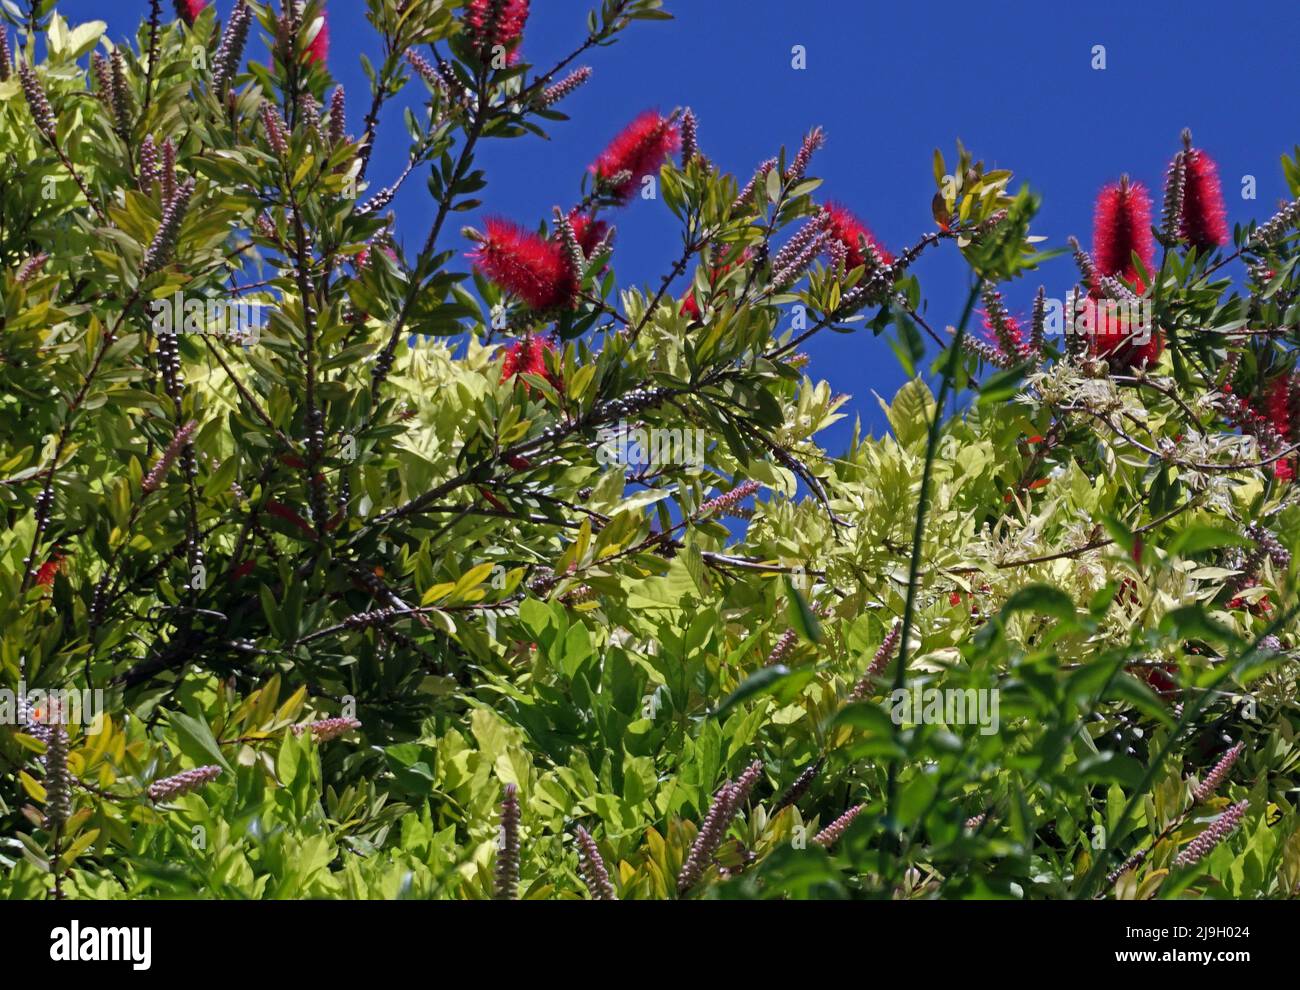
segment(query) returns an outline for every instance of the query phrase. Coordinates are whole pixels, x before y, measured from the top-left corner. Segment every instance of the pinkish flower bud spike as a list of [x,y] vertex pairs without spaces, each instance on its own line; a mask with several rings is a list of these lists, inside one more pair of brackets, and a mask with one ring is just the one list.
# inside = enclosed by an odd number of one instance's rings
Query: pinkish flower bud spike
[[114,49],[110,58],[111,104],[117,132],[125,138],[129,138],[132,127],[133,102],[127,77],[125,60],[121,49]]
[[329,106],[329,138],[331,146],[336,147],[344,142],[346,135],[345,89],[340,85],[333,90]]
[[1270,247],[1288,235],[1300,222],[1300,197],[1284,206],[1266,222],[1255,229],[1247,244],[1248,250],[1257,251]]
[[176,147],[169,138],[164,140],[161,150],[160,178],[162,191],[162,200],[165,205],[174,199],[176,191],[177,173],[176,168],[177,160]]
[[48,260],[49,255],[41,251],[25,260],[20,267],[16,275],[16,282],[21,285],[27,284],[41,272]]
[[433,89],[437,91],[445,91],[445,86],[435,67],[417,49],[409,48],[404,51],[404,57],[413,70]]
[[0,82],[6,81],[11,77],[12,56],[7,36],[7,28],[0,26]]
[[1239,826],[1249,806],[1249,801],[1242,801],[1230,807],[1181,851],[1173,860],[1173,867],[1178,868],[1190,866],[1198,862],[1229,837]]
[[1245,742],[1239,742],[1230,748],[1206,776],[1204,780],[1193,790],[1193,798],[1196,803],[1203,803],[1214,794],[1227,776],[1233,765],[1245,749]]
[[158,150],[151,135],[146,135],[141,144],[139,151],[139,183],[142,190],[147,193],[151,191],[154,184],[158,179],[159,169]]
[[59,827],[66,823],[72,813],[71,776],[67,766],[69,743],[68,735],[56,714],[52,712],[48,718],[44,738],[46,749],[44,760],[45,769],[46,811],[47,822],[52,827]]
[[197,429],[198,422],[191,420],[179,429],[153,468],[142,482],[142,493],[147,495],[159,489],[166,475],[179,456],[184,447],[189,443]]
[[618,900],[605,863],[593,838],[582,826],[578,826],[576,832],[581,874],[593,900],[604,900],[611,901]]
[[866,804],[859,804],[844,813],[816,834],[812,841],[824,848],[828,848],[836,843],[852,823],[865,809]]
[[146,250],[142,259],[141,270],[142,275],[148,275],[157,271],[169,262],[173,253],[195,184],[193,178],[188,178],[177,190],[171,201],[165,205],[159,228],[152,242]]
[[893,656],[901,635],[901,622],[895,621],[873,658],[866,671],[849,694],[847,703],[855,703],[863,700],[867,697],[876,679],[885,669]]
[[1036,355],[1041,355],[1044,347],[1046,320],[1046,302],[1045,287],[1040,286],[1036,296],[1031,318],[1030,345],[1031,352]]
[[219,766],[210,765],[200,767],[156,781],[149,786],[147,792],[149,799],[155,803],[172,800],[183,795],[197,790],[221,775],[222,770]]
[[792,163],[788,167],[784,177],[787,183],[794,183],[802,180],[805,176],[813,154],[824,145],[825,138],[823,129],[819,127],[814,127],[805,138],[798,153]]
[[285,124],[277,108],[270,101],[264,101],[261,107],[261,116],[267,139],[268,144],[277,158],[284,159],[288,152],[288,141]]
[[586,260],[569,217],[560,207],[554,207],[554,224],[564,251],[568,272],[568,276],[575,288],[581,286],[586,266]]
[[701,504],[695,515],[696,520],[715,513],[730,513],[743,501],[758,492],[762,487],[760,483],[752,479],[741,483],[729,492],[709,500]]
[[56,121],[50,104],[35,72],[24,60],[20,60],[18,66],[21,86],[34,122],[39,131],[51,142],[55,141]]
[[587,66],[582,66],[568,74],[558,82],[546,87],[537,99],[538,104],[542,107],[551,107],[569,96],[587,82],[592,77],[592,69]]
[[695,158],[699,151],[698,142],[698,121],[691,108],[687,108],[682,112],[681,123],[681,159],[683,166],[687,165]]
[[358,719],[346,717],[336,717],[317,721],[301,725],[295,725],[292,729],[295,735],[301,735],[305,732],[310,732],[314,740],[319,744],[332,741],[360,728],[362,724]]
[[737,782],[728,781],[715,793],[713,801],[679,873],[677,886],[679,895],[687,892],[696,884],[713,861],[714,856],[731,822],[761,773],[761,764],[756,761]]
[[825,756],[821,756],[803,770],[773,807],[773,814],[788,806],[796,804],[808,790],[827,760]]
[[91,57],[91,67],[95,82],[95,95],[105,106],[111,108],[111,73],[107,60],[96,50]]
[[499,839],[495,875],[495,900],[517,900],[518,894],[520,859],[520,848],[519,829],[521,814],[516,784],[505,785],[500,811]]
[[252,14],[246,0],[239,0],[231,14],[212,62],[212,91],[219,96],[225,93],[239,72],[248,37]]
[[762,163],[748,182],[740,191],[732,205],[731,212],[736,212],[748,203],[760,182],[765,182],[767,175],[777,166],[777,160],[773,158]]

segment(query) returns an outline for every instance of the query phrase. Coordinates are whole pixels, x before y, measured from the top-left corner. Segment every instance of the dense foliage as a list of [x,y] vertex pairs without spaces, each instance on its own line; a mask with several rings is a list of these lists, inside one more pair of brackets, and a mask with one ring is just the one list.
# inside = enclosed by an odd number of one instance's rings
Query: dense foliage
[[[572,58],[547,71],[528,62],[526,0],[365,0],[383,47],[359,136],[346,133],[343,94],[332,85],[323,3],[241,3],[223,27],[206,3],[150,4],[133,45],[110,43],[102,23],[70,26],[43,0],[9,9],[0,88],[0,663],[0,892],[9,897],[1217,897],[1292,896],[1300,883],[1294,578],[1297,264],[1294,204],[1260,227],[1225,229],[1211,160],[1187,141],[1171,167],[1162,217],[1127,178],[1102,194],[1094,252],[1076,251],[1083,298],[1150,305],[1155,336],[1055,336],[1045,295],[1019,320],[1002,297],[1030,306],[1025,277],[1049,257],[1030,230],[1038,199],[966,153],[935,160],[934,230],[887,249],[810,174],[821,131],[739,180],[715,165],[689,110],[631,120],[553,216],[457,228],[490,184],[473,158],[484,142],[563,132],[562,98],[588,78],[576,59],[634,24],[667,18],[659,0],[603,0]],[[865,361],[893,350],[915,378],[884,406],[891,430],[828,455],[816,436],[843,416],[845,399],[810,377],[799,346],[821,331],[856,333]],[[677,223],[683,249],[651,288],[619,284],[616,222],[631,202]],[[937,251],[958,252],[971,273],[970,301],[953,328],[934,327],[913,262]],[[405,86],[426,94],[405,162],[370,160],[376,125]],[[387,207],[402,182],[427,178],[434,221],[422,245],[399,245]],[[71,722],[62,688],[103,692],[103,719]],[[238,302],[267,318],[237,337],[223,320]],[[957,718],[929,697],[978,699],[986,718]],[[1300,196],[1300,168],[1283,159],[1292,194]],[[925,702],[899,716],[897,689]]]

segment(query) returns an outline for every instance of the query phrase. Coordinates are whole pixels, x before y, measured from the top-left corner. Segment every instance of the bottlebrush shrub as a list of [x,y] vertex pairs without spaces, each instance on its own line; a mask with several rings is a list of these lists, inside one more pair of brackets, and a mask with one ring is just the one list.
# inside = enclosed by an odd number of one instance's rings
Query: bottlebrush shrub
[[[704,121],[678,109],[631,120],[623,138],[544,213],[466,238],[451,219],[493,189],[474,156],[486,143],[563,125],[554,69],[529,65],[528,24],[459,23],[525,4],[368,3],[379,51],[372,94],[342,94],[308,47],[324,6],[315,1],[177,21],[152,3],[134,43],[91,59],[104,27],[45,16],[46,60],[0,74],[0,144],[6,149],[0,283],[0,895],[14,897],[399,897],[492,898],[1293,896],[1300,878],[1296,807],[1296,500],[1291,392],[1297,309],[1296,203],[1218,246],[1181,240],[1188,171],[1174,163],[1158,252],[1105,192],[1102,258],[1077,251],[1080,297],[1150,299],[1163,350],[1135,364],[1051,333],[1051,308],[1026,280],[1044,258],[1031,231],[1038,199],[962,149],[952,167],[936,154],[935,227],[878,247],[864,189],[822,190],[815,176],[823,131],[794,121],[789,151],[730,175]],[[809,338],[849,330],[869,363],[890,343],[915,377],[884,406],[890,430],[826,452],[817,435],[844,414],[844,398],[802,372]],[[623,209],[656,210],[683,231],[683,248],[648,291],[620,282],[617,228]],[[953,328],[932,322],[913,262],[937,251],[958,254],[976,288]],[[701,431],[704,463],[613,464],[604,452],[621,424],[630,433]],[[892,690],[951,690],[998,701],[995,722],[937,712],[896,724]],[[372,159],[374,129],[406,85],[424,100],[409,155]],[[657,0],[605,0],[579,53],[664,14]],[[52,728],[36,690],[102,691],[103,721]],[[431,229],[402,244],[387,207],[408,176],[432,192]],[[220,332],[208,303],[258,302],[267,314],[255,337]],[[159,329],[153,304],[179,298],[184,314],[182,334]],[[475,39],[505,34],[519,60],[495,65]],[[658,200],[622,203],[627,176],[658,182]],[[805,330],[787,330],[794,303],[810,314]],[[1284,160],[1291,195],[1300,195],[1300,165]],[[564,291],[533,293],[538,270]]]

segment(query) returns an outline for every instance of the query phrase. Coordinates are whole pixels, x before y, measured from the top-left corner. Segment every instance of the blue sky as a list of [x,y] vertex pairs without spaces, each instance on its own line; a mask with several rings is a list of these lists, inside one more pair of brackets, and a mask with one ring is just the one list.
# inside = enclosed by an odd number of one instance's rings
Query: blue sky
[[[951,161],[956,138],[992,165],[1011,169],[1045,198],[1035,231],[1060,246],[1071,233],[1090,240],[1092,201],[1100,186],[1126,171],[1158,192],[1184,125],[1219,163],[1231,222],[1267,217],[1286,192],[1277,158],[1300,140],[1300,122],[1292,106],[1300,6],[1293,3],[1127,2],[884,3],[877,0],[666,0],[676,21],[636,23],[616,46],[588,53],[594,80],[563,105],[572,120],[552,126],[550,142],[531,138],[490,143],[479,159],[491,181],[483,196],[490,211],[532,225],[576,198],[584,169],[621,126],[646,107],[693,106],[700,120],[701,147],[722,166],[743,176],[783,144],[794,147],[812,124],[823,124],[830,139],[811,170],[826,181],[819,194],[853,207],[889,248],[899,249],[931,229],[931,151],[939,146]],[[875,432],[884,424],[871,390],[889,397],[905,378],[887,343],[864,334],[826,334],[810,343],[811,374],[854,396],[848,408]],[[616,216],[620,234],[614,260],[621,282],[657,283],[681,245],[673,219],[661,203],[637,202]],[[377,52],[361,0],[332,0],[330,69],[348,90],[350,130],[358,133],[368,94],[358,55]],[[545,68],[581,41],[587,11],[600,0],[535,0],[523,50],[528,61]],[[927,258],[917,267],[935,325],[955,322],[967,285],[960,260],[949,250]],[[72,22],[106,17],[115,40],[133,31],[146,0],[63,0],[58,9]],[[399,238],[416,252],[433,216],[423,181],[411,181],[396,206]],[[395,107],[381,131],[371,178],[383,184],[398,173],[408,142]],[[1070,261],[1061,258],[1006,292],[1012,311],[1027,311],[1039,280],[1058,298],[1074,280]],[[852,418],[822,438],[841,450]],[[1257,178],[1257,200],[1241,199],[1244,175]],[[807,69],[791,68],[791,48],[805,46]],[[1106,69],[1091,68],[1093,45],[1106,47]],[[456,224],[449,224],[443,246],[463,248]],[[224,16],[234,0],[217,0]]]

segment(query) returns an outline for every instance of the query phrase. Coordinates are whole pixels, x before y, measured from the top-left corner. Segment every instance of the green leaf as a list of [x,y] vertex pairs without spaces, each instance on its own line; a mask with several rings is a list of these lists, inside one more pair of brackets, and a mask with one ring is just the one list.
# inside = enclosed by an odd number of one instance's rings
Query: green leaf
[[179,712],[169,712],[168,717],[169,725],[175,730],[182,752],[200,764],[216,764],[232,775],[234,771],[224,755],[208,724],[204,721]]
[[816,616],[802,594],[787,574],[785,581],[789,605],[788,610],[791,625],[804,641],[815,644],[821,642],[821,629]]
[[1075,605],[1068,595],[1054,587],[1042,584],[1034,584],[1018,590],[1009,598],[1002,611],[1003,616],[1009,616],[1018,612],[1025,611],[1052,616],[1066,622],[1073,622],[1076,617]]
[[749,676],[742,684],[729,694],[712,714],[719,719],[738,704],[750,698],[770,693],[783,679],[791,675],[791,669],[781,664],[776,664],[759,670]]

